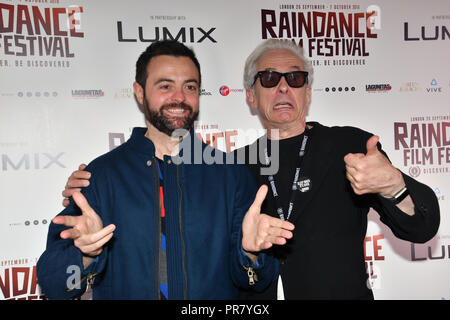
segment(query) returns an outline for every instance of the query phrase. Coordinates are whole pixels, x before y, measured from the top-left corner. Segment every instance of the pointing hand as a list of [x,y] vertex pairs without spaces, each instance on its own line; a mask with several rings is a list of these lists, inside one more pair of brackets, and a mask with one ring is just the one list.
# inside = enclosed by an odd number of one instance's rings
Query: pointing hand
[[99,255],[102,251],[105,244],[112,238],[115,225],[111,224],[103,228],[103,222],[99,216],[91,207],[84,196],[79,192],[77,191],[73,193],[73,198],[75,202],[81,210],[82,214],[79,216],[58,216],[53,219],[53,223],[67,226],[72,228],[64,230],[60,233],[61,239],[73,239],[76,247],[80,249],[85,256],[94,257]]
[[292,223],[261,213],[261,207],[268,192],[268,188],[266,185],[262,185],[257,192],[254,202],[248,210],[244,218],[242,226],[243,237],[242,242],[243,249],[248,252],[258,252],[270,248],[273,244],[282,245],[286,244],[286,239],[293,238],[292,230],[294,230],[294,226]]

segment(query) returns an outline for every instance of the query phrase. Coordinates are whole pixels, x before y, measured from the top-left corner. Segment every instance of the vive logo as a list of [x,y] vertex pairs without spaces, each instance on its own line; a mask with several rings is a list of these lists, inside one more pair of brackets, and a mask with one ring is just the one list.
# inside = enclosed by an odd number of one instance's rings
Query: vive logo
[[426,90],[429,93],[441,93],[442,91],[442,87],[438,87],[438,83],[436,79],[434,78],[433,78],[430,83],[430,87],[427,87]]

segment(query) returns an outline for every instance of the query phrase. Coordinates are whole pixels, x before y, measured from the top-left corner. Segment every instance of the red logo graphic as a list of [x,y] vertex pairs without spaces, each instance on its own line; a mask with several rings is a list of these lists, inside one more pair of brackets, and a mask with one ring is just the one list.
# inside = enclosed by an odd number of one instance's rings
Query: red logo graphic
[[230,91],[229,87],[228,87],[224,85],[225,86],[221,86],[219,90],[220,94],[223,96],[227,96],[230,92]]

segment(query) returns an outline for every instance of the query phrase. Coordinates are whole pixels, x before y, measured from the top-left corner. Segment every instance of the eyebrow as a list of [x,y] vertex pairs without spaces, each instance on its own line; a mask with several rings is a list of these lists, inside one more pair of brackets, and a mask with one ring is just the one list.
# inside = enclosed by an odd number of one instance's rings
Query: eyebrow
[[[176,82],[172,79],[164,78],[162,78],[160,79],[154,83],[157,84],[158,84],[162,82],[168,82],[172,83]],[[183,82],[184,83],[189,83],[194,82],[198,84],[200,82],[196,79],[188,79]]]

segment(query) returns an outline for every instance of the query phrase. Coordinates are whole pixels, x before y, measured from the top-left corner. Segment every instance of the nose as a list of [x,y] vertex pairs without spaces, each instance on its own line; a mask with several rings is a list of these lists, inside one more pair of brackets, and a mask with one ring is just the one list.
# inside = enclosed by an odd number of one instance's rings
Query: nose
[[184,93],[183,88],[176,88],[173,93],[171,98],[174,102],[179,103],[184,102],[186,98]]
[[286,93],[288,90],[289,86],[286,80],[285,76],[282,76],[278,85],[278,91],[282,93]]

